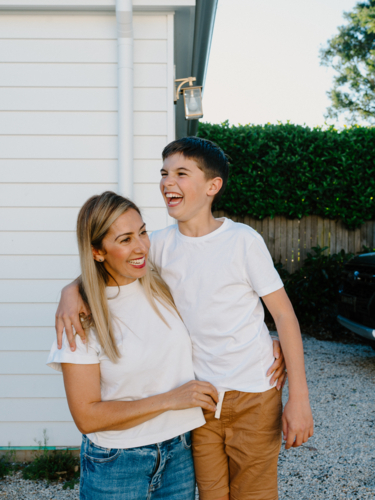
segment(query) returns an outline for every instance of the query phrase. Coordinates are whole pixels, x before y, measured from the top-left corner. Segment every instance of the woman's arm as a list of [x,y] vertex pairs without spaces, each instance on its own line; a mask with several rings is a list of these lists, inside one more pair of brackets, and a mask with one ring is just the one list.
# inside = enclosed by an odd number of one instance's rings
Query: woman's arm
[[297,447],[308,440],[313,434],[313,419],[310,406],[308,389],[305,372],[303,346],[298,321],[296,317],[291,303],[286,293],[284,287],[262,298],[273,318],[275,322],[283,351],[288,372],[289,384],[289,400],[285,407],[283,415],[283,432],[286,443],[286,448]]
[[135,401],[101,401],[100,380],[100,364],[92,364],[82,365],[67,363],[62,363],[65,388],[70,410],[76,425],[81,433],[85,434],[102,431],[129,429],[149,420],[167,411],[199,407],[212,411],[216,411],[216,403],[218,399],[218,394],[215,388],[208,382],[192,381],[185,384],[180,387],[169,392]]

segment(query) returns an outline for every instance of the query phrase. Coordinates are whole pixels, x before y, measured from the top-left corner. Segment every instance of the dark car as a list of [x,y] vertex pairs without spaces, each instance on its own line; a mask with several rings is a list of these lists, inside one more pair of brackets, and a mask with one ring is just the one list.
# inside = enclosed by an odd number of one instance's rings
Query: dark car
[[371,341],[375,350],[375,253],[368,253],[353,257],[345,266],[342,275],[342,286],[340,292],[338,314],[338,320],[340,324],[357,334]]

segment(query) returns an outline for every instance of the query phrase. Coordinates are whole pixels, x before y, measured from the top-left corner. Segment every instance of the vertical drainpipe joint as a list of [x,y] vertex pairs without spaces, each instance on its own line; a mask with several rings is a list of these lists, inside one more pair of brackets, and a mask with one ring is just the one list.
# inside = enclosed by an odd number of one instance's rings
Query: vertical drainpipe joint
[[132,0],[116,0],[117,40],[118,54],[117,58],[118,62],[118,190],[120,194],[129,198],[133,198],[133,27]]

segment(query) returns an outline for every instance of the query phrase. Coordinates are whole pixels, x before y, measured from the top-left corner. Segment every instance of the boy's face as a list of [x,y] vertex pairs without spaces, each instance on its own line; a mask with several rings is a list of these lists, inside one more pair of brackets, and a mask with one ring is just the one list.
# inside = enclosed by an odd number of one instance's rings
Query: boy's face
[[181,222],[187,221],[206,209],[210,211],[213,198],[217,191],[216,186],[212,189],[215,179],[206,179],[205,175],[193,159],[189,159],[180,154],[175,154],[170,156],[164,161],[161,173],[160,189],[167,207],[170,216]]

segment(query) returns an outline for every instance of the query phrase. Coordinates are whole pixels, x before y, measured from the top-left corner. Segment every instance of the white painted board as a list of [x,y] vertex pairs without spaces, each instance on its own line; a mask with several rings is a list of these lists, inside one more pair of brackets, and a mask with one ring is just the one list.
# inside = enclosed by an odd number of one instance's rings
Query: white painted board
[[[19,279],[15,280],[0,280],[0,303],[46,303],[58,302],[60,299],[60,294],[63,287],[64,287],[71,282],[68,280],[25,280]],[[0,342],[2,347],[4,344]]]
[[1,182],[8,183],[69,183],[112,184],[113,187],[117,182],[118,175],[117,168],[117,159],[34,159],[26,158],[24,159],[0,159],[0,176]]
[[51,279],[74,280],[80,275],[80,268],[78,256],[0,256],[0,279],[37,279],[35,280]]
[[58,376],[50,375],[0,375],[0,398],[53,398],[64,398],[66,397],[62,375]]
[[89,197],[99,194],[107,190],[116,191],[118,184],[88,184],[0,184],[0,206],[7,207],[76,207],[80,208]]
[[[54,327],[41,327],[0,327],[0,345],[2,346],[2,350],[7,351],[49,351],[56,335]],[[56,374],[51,372],[54,376]],[[36,283],[36,280],[32,283]]]
[[40,441],[43,445],[43,430],[46,430],[48,439],[48,446],[64,446],[79,447],[81,444],[82,436],[73,422],[28,422],[26,426],[24,422],[4,422],[0,424],[0,446],[36,446]]

